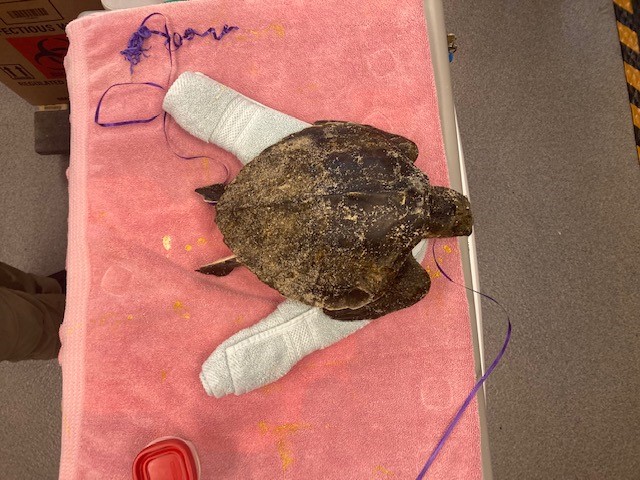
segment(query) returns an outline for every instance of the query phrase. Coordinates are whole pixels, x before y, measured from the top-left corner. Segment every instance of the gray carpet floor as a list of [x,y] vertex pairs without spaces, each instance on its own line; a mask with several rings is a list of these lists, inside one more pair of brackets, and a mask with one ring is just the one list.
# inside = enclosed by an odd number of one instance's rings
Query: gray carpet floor
[[[508,0],[446,1],[445,6],[448,29],[458,35],[460,48],[451,70],[475,216],[482,287],[509,308],[514,324],[513,341],[504,361],[488,384],[488,415],[494,476],[497,480],[526,479],[637,479],[640,471],[640,443],[637,436],[640,420],[640,271],[640,175],[612,7],[610,0],[513,2]],[[40,157],[33,152],[33,109],[0,86],[0,156],[4,164],[0,185],[2,213],[0,220],[0,260],[45,275],[64,266],[67,205],[64,173],[68,160],[60,157]],[[59,448],[61,372],[56,362],[27,362],[19,364],[0,364],[0,473],[5,480],[56,479]],[[487,359],[494,356],[503,340],[505,323],[501,314],[487,304],[484,308]]]
[[[68,165],[68,158],[56,156],[41,157],[34,152],[33,108],[0,84],[0,157],[2,164],[0,179],[0,260],[23,270],[43,274],[50,274],[63,269],[65,264],[68,199],[65,171]],[[17,363],[0,362],[0,477],[4,480],[43,480],[56,479],[59,461],[61,417],[61,371],[57,361],[30,361]]]
[[[640,175],[612,4],[609,0],[516,2],[508,0],[483,0],[476,2],[445,2],[448,29],[458,34],[460,49],[451,70],[474,212],[482,289],[498,298],[509,309],[514,322],[513,341],[503,362],[488,383],[488,420],[495,479],[527,479],[640,479],[640,444],[637,433],[640,421]],[[486,304],[484,311],[487,359],[495,354],[504,338],[505,322],[500,313]]]

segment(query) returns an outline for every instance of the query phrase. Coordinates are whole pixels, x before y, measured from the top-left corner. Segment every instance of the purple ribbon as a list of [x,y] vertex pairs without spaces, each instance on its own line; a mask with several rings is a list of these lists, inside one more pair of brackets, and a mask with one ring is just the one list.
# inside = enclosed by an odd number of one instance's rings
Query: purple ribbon
[[461,419],[466,410],[478,391],[500,362],[506,350],[510,340],[512,329],[512,325],[507,310],[496,300],[490,296],[482,293],[455,281],[443,270],[436,257],[435,248],[436,241],[434,239],[432,247],[433,258],[438,269],[445,278],[451,282],[468,290],[478,294],[496,304],[503,310],[506,315],[507,321],[507,333],[502,347],[498,354],[485,373],[477,382],[466,398],[447,428],[422,469],[415,480],[422,480],[450,436],[452,432]]
[[99,118],[103,100],[110,90],[115,87],[127,85],[146,85],[163,90],[166,88],[153,82],[126,82],[124,83],[119,83],[111,85],[101,96],[96,108],[95,115],[95,123],[103,127],[112,127],[128,125],[149,123],[155,120],[161,114],[159,113],[147,119],[138,119],[115,122],[101,122]]
[[[163,134],[168,147],[173,154],[182,159],[189,160],[200,158],[211,158],[202,155],[190,156],[179,155],[172,146],[167,131],[167,112],[161,112],[149,118],[129,120],[114,122],[103,122],[99,119],[103,102],[108,92],[113,88],[128,85],[145,85],[160,89],[165,90],[171,82],[173,66],[173,57],[172,53],[183,45],[184,40],[190,41],[197,37],[201,38],[210,35],[218,41],[232,31],[240,28],[236,26],[229,26],[225,24],[219,35],[214,27],[200,33],[192,28],[187,28],[183,35],[176,32],[170,34],[167,24],[167,18],[162,13],[154,12],[144,18],[139,27],[131,36],[125,49],[120,52],[131,65],[130,70],[133,75],[133,67],[140,63],[143,57],[149,57],[146,53],[150,48],[144,48],[144,42],[153,35],[158,35],[165,38],[165,45],[169,58],[169,71],[166,88],[153,82],[127,82],[114,84],[107,88],[100,98],[97,105],[94,119],[95,123],[103,127],[116,127],[130,125],[151,123],[163,113]],[[147,21],[156,15],[164,18],[164,26],[163,31],[149,29],[146,25]],[[230,171],[224,162],[218,162],[225,170],[225,183],[230,179]]]
[[[153,35],[157,35],[165,38],[165,46],[168,50],[171,58],[171,52],[177,50],[183,45],[184,41],[191,41],[197,37],[203,38],[210,35],[215,40],[220,41],[226,35],[232,31],[240,28],[235,26],[224,25],[222,30],[219,35],[215,28],[210,28],[201,33],[192,28],[187,28],[183,34],[176,32],[170,34],[167,26],[166,17],[158,11],[145,17],[140,26],[131,36],[125,49],[120,52],[130,64],[131,74],[135,65],[139,64],[143,57],[149,57],[146,53],[150,48],[144,48],[145,41]],[[152,30],[146,26],[146,22],[155,15],[161,16],[165,20],[164,27],[164,31]]]
[[[191,160],[199,158],[212,158],[205,156],[201,155],[191,156],[184,156],[177,153],[171,144],[167,131],[168,114],[164,111],[163,124],[163,129],[165,140],[169,148],[173,154],[182,159],[187,160]],[[218,164],[224,168],[225,172],[225,178],[223,182],[225,185],[230,178],[230,172],[227,166],[224,162],[218,161]]]

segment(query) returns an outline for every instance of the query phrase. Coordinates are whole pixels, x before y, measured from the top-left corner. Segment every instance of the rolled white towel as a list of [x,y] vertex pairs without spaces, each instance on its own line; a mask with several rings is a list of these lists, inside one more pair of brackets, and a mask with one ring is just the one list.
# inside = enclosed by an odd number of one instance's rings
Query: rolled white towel
[[201,140],[217,145],[237,156],[242,163],[246,164],[269,146],[290,135],[311,125],[258,103],[198,72],[184,72],[175,81],[169,89],[163,101],[163,107],[183,129]]

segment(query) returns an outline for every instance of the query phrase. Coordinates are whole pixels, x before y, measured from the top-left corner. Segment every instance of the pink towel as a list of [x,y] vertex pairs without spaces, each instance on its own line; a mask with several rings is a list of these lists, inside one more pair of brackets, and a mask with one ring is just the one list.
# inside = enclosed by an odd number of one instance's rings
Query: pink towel
[[[189,136],[172,123],[168,130],[173,148],[181,154],[211,157],[185,161],[172,154],[164,139],[161,121],[105,129],[94,122],[95,109],[102,93],[116,82],[154,82],[167,86],[170,61],[159,37],[146,41],[151,48],[132,74],[120,53],[145,16],[157,10],[165,15],[169,31],[221,29],[225,23],[240,27],[219,41],[196,37],[173,53],[171,80],[184,70],[199,71],[262,103],[303,120],[340,119],[369,124],[413,139],[421,149],[418,164],[435,184],[448,184],[433,76],[421,0],[349,0],[276,0],[267,2],[219,0],[178,3],[88,17],[72,22],[67,29],[71,44],[66,62],[72,108],[72,154],[70,172],[69,291],[60,358],[64,374],[61,480],[130,479],[131,463],[141,448],[157,437],[173,435],[193,441],[200,455],[203,479],[331,479],[414,478],[475,381],[466,294],[437,273],[432,259],[425,261],[434,282],[424,301],[379,320],[332,347],[307,357],[280,381],[249,394],[218,399],[206,396],[198,377],[203,361],[225,338],[268,315],[283,298],[243,268],[222,279],[194,273],[194,268],[229,253],[215,224],[213,212],[192,190],[222,178],[221,161],[235,174],[241,166],[231,155]],[[426,478],[479,480],[481,473],[477,406],[472,404]],[[161,111],[162,91],[152,87],[115,87],[105,98],[100,120],[108,122],[149,117]],[[457,241],[439,241],[437,253],[445,270],[460,281],[461,264]],[[148,27],[163,28],[163,18],[153,17]]]

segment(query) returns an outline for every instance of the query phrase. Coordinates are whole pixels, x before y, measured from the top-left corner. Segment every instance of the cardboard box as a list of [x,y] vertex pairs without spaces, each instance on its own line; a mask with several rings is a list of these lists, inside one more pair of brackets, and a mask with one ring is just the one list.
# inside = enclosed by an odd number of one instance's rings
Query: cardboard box
[[69,98],[66,84],[63,60],[68,48],[68,40],[65,33],[66,24],[77,17],[83,11],[103,9],[99,0],[0,0],[0,80],[32,105],[45,105],[67,103]]

